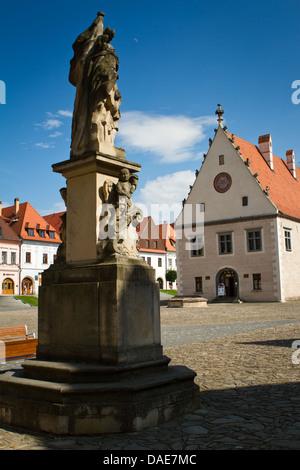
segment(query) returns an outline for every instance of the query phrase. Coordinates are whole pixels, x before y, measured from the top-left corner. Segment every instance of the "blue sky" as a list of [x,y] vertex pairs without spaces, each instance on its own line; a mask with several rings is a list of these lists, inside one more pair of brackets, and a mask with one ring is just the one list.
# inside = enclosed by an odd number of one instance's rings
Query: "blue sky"
[[159,203],[180,205],[194,179],[194,171],[200,168],[203,154],[208,151],[208,139],[214,135],[213,129],[217,126],[215,111],[220,101],[225,112],[224,117],[229,131],[255,144],[261,134],[272,133],[273,152],[284,159],[286,150],[294,149],[298,166],[300,165],[300,142],[299,129],[300,105],[292,102],[293,82],[300,79],[300,31],[299,26],[300,6],[298,1],[216,1],[212,2],[200,0],[106,1],[53,0],[49,2],[15,0],[14,2],[1,2],[0,19],[0,78],[6,85],[6,104],[0,104],[0,198],[4,205],[11,205],[16,196],[23,202],[28,201],[43,215],[64,209],[58,190],[65,184],[63,177],[53,173],[51,165],[69,158],[72,112],[76,89],[68,82],[69,64],[73,54],[72,45],[77,36],[91,24],[100,10],[105,12],[104,23],[117,31],[113,43],[120,62],[118,87],[122,95],[120,130],[115,141],[116,145],[126,150],[127,159],[142,164],[138,188],[133,199],[146,207]]

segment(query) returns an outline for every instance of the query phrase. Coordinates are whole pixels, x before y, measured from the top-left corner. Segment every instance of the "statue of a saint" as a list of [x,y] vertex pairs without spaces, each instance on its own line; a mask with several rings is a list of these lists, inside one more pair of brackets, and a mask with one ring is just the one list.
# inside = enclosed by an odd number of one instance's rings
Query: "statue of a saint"
[[78,37],[73,45],[74,56],[70,64],[70,72],[69,77],[70,83],[76,87],[76,93],[72,126],[71,158],[87,155],[101,151],[101,143],[114,144],[114,139],[117,131],[120,114],[121,95],[117,86],[119,61],[114,49],[110,43],[114,37],[115,31],[107,27],[104,31],[103,20],[104,13],[99,12],[97,18],[89,28]]

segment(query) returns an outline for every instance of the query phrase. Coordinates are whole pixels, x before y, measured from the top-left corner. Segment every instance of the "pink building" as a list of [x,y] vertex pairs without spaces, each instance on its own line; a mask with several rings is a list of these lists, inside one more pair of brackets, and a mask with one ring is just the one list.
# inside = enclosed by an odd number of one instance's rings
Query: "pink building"
[[7,225],[4,218],[0,215],[0,254],[1,258],[0,271],[0,295],[18,295],[20,292],[20,258],[21,240],[12,228]]

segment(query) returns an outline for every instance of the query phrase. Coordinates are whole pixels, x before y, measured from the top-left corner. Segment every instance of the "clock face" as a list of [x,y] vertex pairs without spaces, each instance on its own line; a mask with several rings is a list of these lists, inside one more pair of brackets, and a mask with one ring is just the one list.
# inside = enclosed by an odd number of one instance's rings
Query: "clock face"
[[231,186],[232,182],[231,176],[227,173],[224,173],[224,172],[217,175],[214,180],[214,187],[217,192],[222,193],[228,191]]

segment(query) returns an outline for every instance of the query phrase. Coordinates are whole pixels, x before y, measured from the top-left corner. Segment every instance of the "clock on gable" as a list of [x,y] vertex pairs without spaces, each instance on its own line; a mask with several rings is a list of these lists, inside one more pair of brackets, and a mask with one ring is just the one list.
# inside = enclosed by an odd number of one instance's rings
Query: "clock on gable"
[[217,175],[214,180],[214,187],[217,192],[222,193],[228,191],[231,186],[232,182],[231,176],[227,173],[223,172]]

